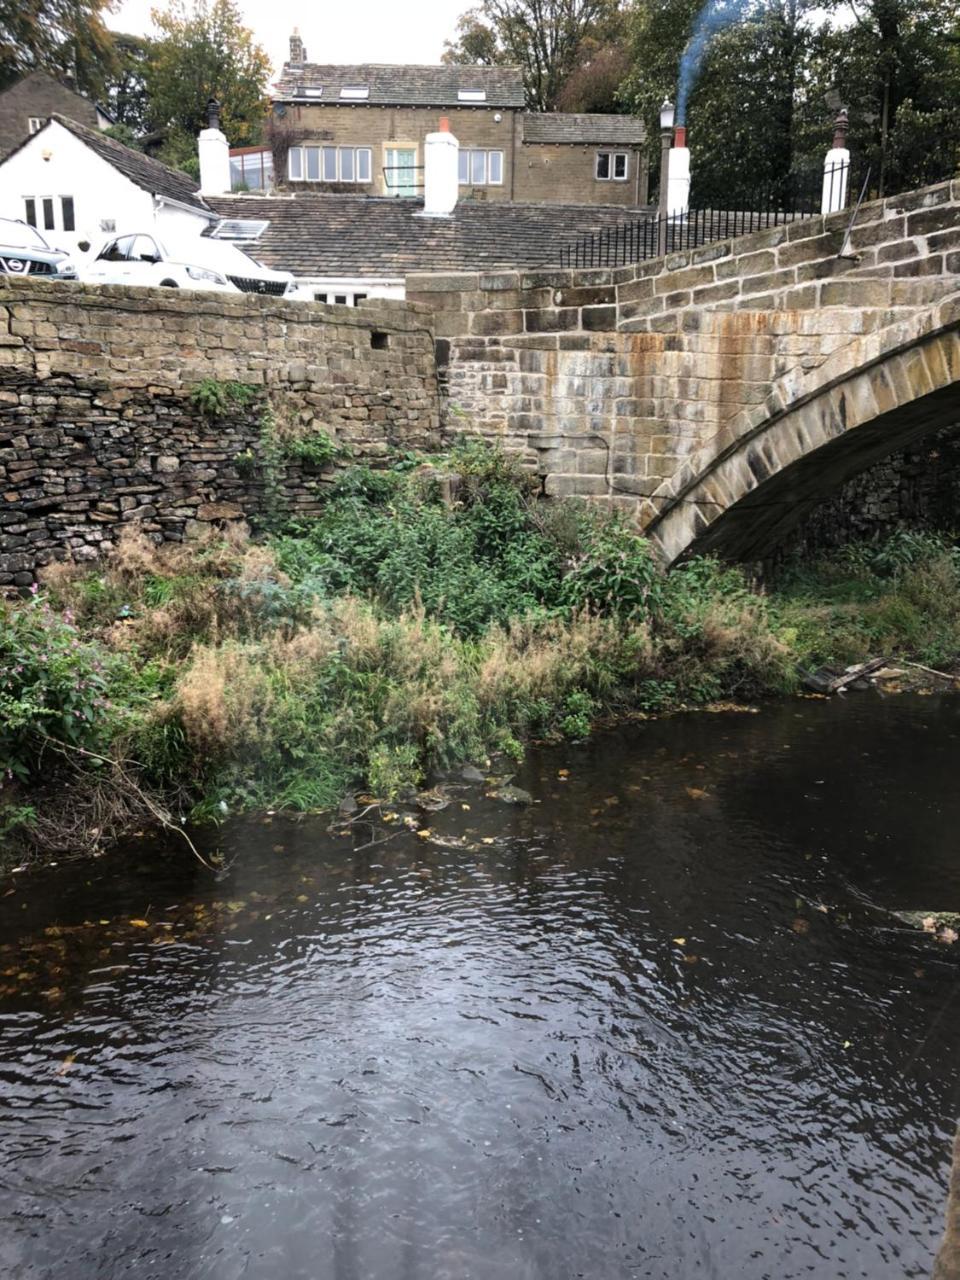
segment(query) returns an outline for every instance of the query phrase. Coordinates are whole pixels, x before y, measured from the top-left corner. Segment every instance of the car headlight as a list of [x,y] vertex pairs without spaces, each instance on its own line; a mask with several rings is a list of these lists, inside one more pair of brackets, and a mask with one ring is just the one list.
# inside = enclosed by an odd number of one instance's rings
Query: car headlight
[[202,280],[222,285],[227,283],[226,278],[222,275],[213,271],[193,266],[187,266],[186,270],[189,277],[196,280]]
[[66,260],[60,262],[57,266],[57,274],[76,274],[77,269],[75,264],[70,260]]

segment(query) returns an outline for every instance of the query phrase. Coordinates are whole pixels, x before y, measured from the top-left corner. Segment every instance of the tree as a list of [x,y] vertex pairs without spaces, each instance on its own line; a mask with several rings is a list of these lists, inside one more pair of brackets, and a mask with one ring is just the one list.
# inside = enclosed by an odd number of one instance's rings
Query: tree
[[446,43],[445,62],[515,65],[522,70],[528,107],[541,111],[556,109],[563,86],[592,42],[592,48],[613,44],[622,28],[622,0],[483,0],[479,6],[467,12],[459,21],[456,40]]
[[103,21],[103,13],[113,7],[111,0],[0,0],[0,90],[32,70],[44,70],[61,79],[70,78],[78,89],[96,96],[102,91],[104,75],[112,64],[113,54],[112,38]]
[[234,0],[194,0],[190,8],[184,0],[173,0],[168,9],[151,13],[159,34],[143,69],[150,127],[168,132],[168,148],[161,158],[179,157],[188,149],[195,153],[197,133],[206,126],[207,102],[214,97],[222,104],[221,126],[233,146],[259,142],[268,105],[266,91],[271,63],[261,46],[255,42],[252,32],[242,24],[240,12]]
[[592,46],[592,42],[584,42],[579,52],[577,64],[565,80],[557,97],[557,109],[564,112],[615,113],[621,111],[620,87],[631,71],[629,51],[621,45]]
[[880,194],[940,180],[956,172],[960,158],[960,25],[955,0],[840,0],[817,40],[815,75],[822,84],[831,84],[850,111],[852,143],[871,166],[871,187]]
[[115,56],[114,66],[105,81],[104,103],[118,127],[125,129],[135,136],[145,133],[149,126],[149,101],[147,89],[147,77],[154,44],[148,39],[128,34],[116,34],[114,38]]

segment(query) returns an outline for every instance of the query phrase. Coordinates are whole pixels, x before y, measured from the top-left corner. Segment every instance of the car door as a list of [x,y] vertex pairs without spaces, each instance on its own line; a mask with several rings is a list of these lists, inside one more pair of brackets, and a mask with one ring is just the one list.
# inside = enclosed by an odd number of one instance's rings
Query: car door
[[128,256],[134,237],[126,236],[108,241],[86,273],[86,278],[97,282],[122,284],[128,282],[129,263]]
[[149,235],[139,234],[133,237],[127,252],[128,263],[127,268],[127,279],[130,284],[146,286],[157,286],[160,282],[160,274],[163,267],[162,255],[156,241]]

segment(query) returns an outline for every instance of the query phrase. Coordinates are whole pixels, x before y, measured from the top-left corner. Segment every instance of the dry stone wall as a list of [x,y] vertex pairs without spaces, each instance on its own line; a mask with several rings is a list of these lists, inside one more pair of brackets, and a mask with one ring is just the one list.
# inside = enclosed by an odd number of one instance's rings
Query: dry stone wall
[[[262,516],[275,507],[305,513],[315,509],[324,475],[281,442],[323,431],[358,459],[382,460],[394,449],[433,449],[439,445],[439,405],[432,334],[418,309],[390,302],[352,309],[270,299],[14,281],[0,286],[0,587],[30,583],[37,569],[54,559],[91,559],[112,548],[122,527],[134,522],[156,539],[179,540],[210,521]],[[250,386],[250,400],[211,418],[200,411],[191,394],[204,381]]]

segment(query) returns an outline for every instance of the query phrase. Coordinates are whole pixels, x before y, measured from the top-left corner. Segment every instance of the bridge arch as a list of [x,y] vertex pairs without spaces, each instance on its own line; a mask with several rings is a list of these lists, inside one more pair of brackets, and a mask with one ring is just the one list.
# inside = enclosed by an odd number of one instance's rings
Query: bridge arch
[[847,480],[887,456],[944,427],[960,424],[960,293],[939,304],[849,343],[812,371],[794,370],[777,381],[763,405],[739,414],[665,480],[648,501],[643,524],[667,564],[696,553],[714,552],[732,559],[760,561],[813,509]]

